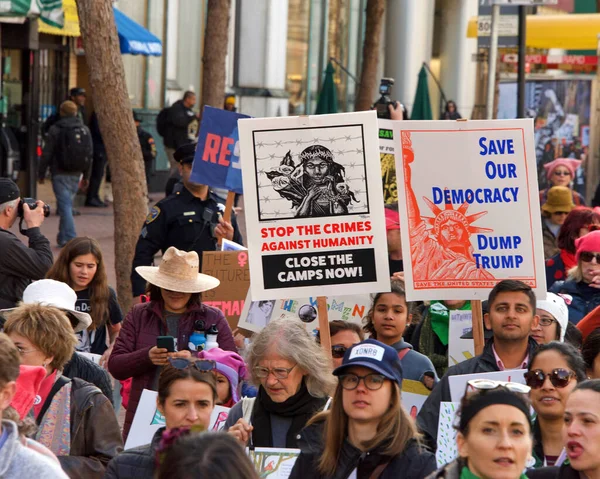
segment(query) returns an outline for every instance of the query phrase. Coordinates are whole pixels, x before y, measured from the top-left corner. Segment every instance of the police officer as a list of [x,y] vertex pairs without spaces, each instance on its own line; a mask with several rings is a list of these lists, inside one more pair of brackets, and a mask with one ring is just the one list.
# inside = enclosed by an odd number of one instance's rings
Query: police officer
[[182,146],[175,151],[174,158],[178,163],[183,185],[180,191],[158,202],[151,210],[147,217],[136,246],[131,278],[134,297],[138,297],[145,292],[145,282],[135,271],[135,267],[152,265],[154,255],[160,250],[164,253],[168,247],[173,246],[184,251],[196,251],[202,263],[202,251],[216,251],[218,238],[226,238],[242,245],[242,239],[234,215],[231,223],[224,221],[221,214],[224,209],[223,205],[218,203],[208,186],[191,182],[190,178],[196,145],[192,143]]

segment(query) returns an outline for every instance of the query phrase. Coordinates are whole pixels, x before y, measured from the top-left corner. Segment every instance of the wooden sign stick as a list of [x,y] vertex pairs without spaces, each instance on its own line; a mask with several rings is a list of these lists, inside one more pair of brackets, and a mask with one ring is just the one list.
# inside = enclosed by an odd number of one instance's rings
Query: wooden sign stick
[[330,359],[332,358],[331,353],[331,340],[328,316],[327,297],[319,296],[317,299],[317,307],[319,323],[319,333],[321,345],[327,357]]
[[[224,221],[231,223],[232,212],[236,193],[232,191],[229,191],[226,199],[225,210],[222,216]],[[221,236],[218,240],[218,244],[220,245],[222,244],[222,240]]]
[[484,330],[483,323],[482,300],[471,300],[472,316],[472,328],[474,343],[474,347],[475,355],[481,355],[483,351],[484,347]]

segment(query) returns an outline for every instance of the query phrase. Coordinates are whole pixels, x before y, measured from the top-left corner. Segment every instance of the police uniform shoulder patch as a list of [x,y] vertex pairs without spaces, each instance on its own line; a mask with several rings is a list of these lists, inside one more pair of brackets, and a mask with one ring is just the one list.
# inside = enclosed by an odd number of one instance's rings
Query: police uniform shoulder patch
[[161,209],[157,206],[153,206],[155,207],[152,207],[149,214],[147,215],[146,220],[146,224],[149,224],[153,222],[160,214]]

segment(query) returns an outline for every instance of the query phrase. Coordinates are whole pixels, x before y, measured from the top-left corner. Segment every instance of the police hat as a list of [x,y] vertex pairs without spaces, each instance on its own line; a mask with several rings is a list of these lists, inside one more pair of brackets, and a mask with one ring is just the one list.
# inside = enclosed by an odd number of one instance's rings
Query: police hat
[[142,122],[142,119],[139,113],[135,111],[133,111],[133,118],[135,122]]
[[176,162],[183,164],[186,163],[193,163],[196,147],[196,143],[188,143],[178,148],[173,155]]
[[78,87],[74,87],[76,88],[72,88],[69,93],[70,96],[73,97],[81,95],[86,96],[86,92],[84,88]]

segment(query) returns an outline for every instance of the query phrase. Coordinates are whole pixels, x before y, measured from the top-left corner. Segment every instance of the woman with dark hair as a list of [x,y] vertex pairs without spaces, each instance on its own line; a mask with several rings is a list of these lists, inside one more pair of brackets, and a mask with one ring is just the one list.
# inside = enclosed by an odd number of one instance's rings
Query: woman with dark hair
[[79,338],[78,351],[102,355],[100,366],[107,361],[121,326],[123,315],[117,300],[116,292],[108,285],[107,275],[100,245],[95,239],[86,237],[77,237],[68,242],[61,251],[55,263],[47,274],[47,278],[66,283],[77,293],[76,309],[90,314],[92,321],[92,325],[84,331],[78,334]]
[[238,442],[231,435],[224,433],[212,433],[194,434],[190,432],[177,438],[173,444],[165,448],[156,477],[158,479],[184,478],[189,479],[260,479],[250,459]]
[[600,231],[593,231],[575,241],[577,265],[569,271],[569,276],[567,280],[557,282],[552,286],[551,291],[571,300],[567,301],[569,311],[569,321],[576,325],[585,316],[600,305]]
[[[361,328],[358,324],[344,320],[334,320],[329,322],[330,335],[331,341],[331,350],[333,366],[335,368],[340,366],[345,353],[350,347],[364,340],[364,334]],[[320,344],[320,332],[317,332],[316,339],[317,343]]]
[[412,345],[406,342],[403,338],[407,324],[411,315],[411,303],[407,303],[404,282],[400,280],[391,280],[391,292],[377,293],[372,298],[372,305],[365,319],[363,329],[370,337],[390,346],[396,350],[403,368],[404,378],[421,382],[431,390],[439,378],[430,359],[426,356],[413,350]]
[[588,378],[595,379],[600,379],[600,328],[598,328],[588,335],[583,344],[582,351],[582,355],[585,362]]
[[333,372],[340,379],[330,409],[314,417],[300,435],[299,444],[301,451],[289,479],[309,478],[313,479],[379,478],[384,479],[401,477],[405,479],[421,479],[435,469],[435,457],[420,446],[416,425],[401,406],[402,366],[395,350],[371,338],[353,346],[346,354],[342,365]]
[[[128,314],[108,362],[108,369],[115,378],[121,380],[133,378],[123,431],[123,437],[127,438],[143,389],[156,390],[156,380],[161,367],[167,365],[169,359],[176,358],[192,359],[192,353],[189,349],[189,338],[195,329],[207,329],[213,325],[217,325],[219,348],[227,350],[236,351],[230,328],[222,312],[214,308],[202,304],[200,293],[214,288],[220,284],[216,278],[199,273],[199,260],[196,252],[184,252],[170,246],[163,256],[161,264],[157,267],[141,266],[135,269],[148,283],[150,302],[135,305]],[[170,352],[167,348],[158,347],[156,339],[160,336],[173,338],[174,350]]]
[[549,478],[564,479],[597,479],[600,475],[600,379],[582,381],[574,389],[567,400],[564,415],[564,426],[562,431],[563,443],[568,459],[559,467],[549,467],[528,472],[528,477],[535,479]]
[[[148,437],[149,444],[127,450],[115,458],[108,464],[105,479],[141,479],[154,477],[156,452],[163,434],[175,428],[188,427],[199,427],[205,429],[209,427],[211,414],[216,403],[217,397],[216,379],[214,373],[214,362],[202,360],[171,359],[163,369],[158,379],[158,386],[157,409],[165,418],[165,427],[159,428],[152,438]],[[171,477],[184,477],[179,475]]]
[[529,409],[529,402],[525,395],[529,388],[520,384],[495,382],[490,380],[471,380],[468,384],[476,391],[467,393],[462,399],[459,414],[460,418],[456,440],[459,458],[430,475],[426,479],[524,479],[523,471],[530,456],[533,442]]
[[531,389],[530,398],[537,417],[533,425],[534,443],[533,456],[535,460],[535,467],[559,465],[565,460],[566,454],[563,450],[562,432],[564,411],[568,397],[578,383],[586,379],[585,364],[579,352],[571,345],[554,341],[547,344],[542,344],[533,354],[529,364],[528,371],[525,375],[526,383]]
[[557,245],[560,252],[546,260],[546,271],[547,289],[549,290],[556,281],[566,280],[569,270],[576,266],[577,262],[575,256],[576,252],[575,245],[575,240],[587,234],[590,230],[590,226],[600,224],[600,215],[595,212],[590,208],[584,207],[575,207],[568,215],[560,229],[557,239]]
[[458,113],[456,105],[454,101],[453,100],[449,100],[446,104],[442,119],[445,120],[457,120],[462,118],[460,114]]

